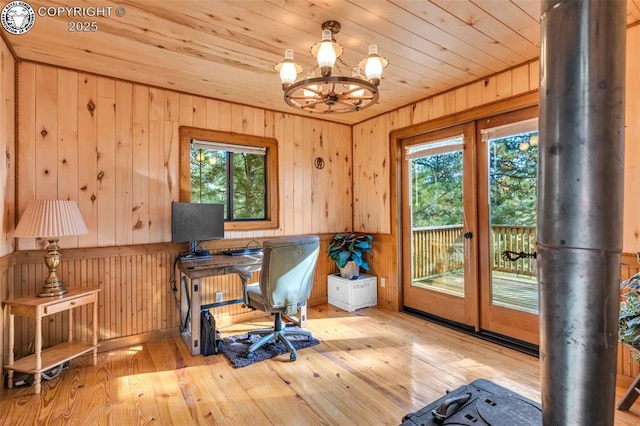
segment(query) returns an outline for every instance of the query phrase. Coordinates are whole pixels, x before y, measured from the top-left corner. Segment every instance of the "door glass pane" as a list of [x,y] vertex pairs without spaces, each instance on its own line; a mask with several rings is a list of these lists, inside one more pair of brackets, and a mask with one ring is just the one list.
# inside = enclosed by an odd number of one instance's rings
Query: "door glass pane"
[[491,300],[493,304],[531,313],[538,314],[538,290],[536,261],[532,256],[536,249],[536,235],[538,132],[537,130],[508,135],[489,140],[489,182],[491,241]]
[[418,148],[410,148],[408,151],[411,209],[412,286],[418,287],[457,296],[464,297],[464,258],[462,234],[463,230],[463,166],[462,137],[430,143]]

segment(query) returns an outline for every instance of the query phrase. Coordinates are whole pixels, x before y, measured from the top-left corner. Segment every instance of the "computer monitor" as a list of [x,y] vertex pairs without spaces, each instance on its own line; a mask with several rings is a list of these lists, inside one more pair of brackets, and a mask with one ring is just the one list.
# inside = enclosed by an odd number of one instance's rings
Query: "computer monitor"
[[224,206],[220,204],[172,202],[172,242],[176,243],[183,242],[189,242],[189,255],[200,256],[210,254],[205,251],[198,251],[196,248],[199,242],[207,240],[221,239],[224,238]]

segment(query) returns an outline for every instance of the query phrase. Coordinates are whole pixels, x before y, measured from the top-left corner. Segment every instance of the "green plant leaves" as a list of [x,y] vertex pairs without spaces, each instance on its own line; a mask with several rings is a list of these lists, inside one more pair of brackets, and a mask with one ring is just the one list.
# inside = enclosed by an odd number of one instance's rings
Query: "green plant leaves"
[[344,268],[348,261],[354,261],[360,267],[365,270],[369,271],[369,264],[363,258],[364,253],[373,255],[371,240],[374,238],[370,235],[362,235],[355,233],[339,233],[334,236],[327,249],[329,257],[334,260],[339,268]]

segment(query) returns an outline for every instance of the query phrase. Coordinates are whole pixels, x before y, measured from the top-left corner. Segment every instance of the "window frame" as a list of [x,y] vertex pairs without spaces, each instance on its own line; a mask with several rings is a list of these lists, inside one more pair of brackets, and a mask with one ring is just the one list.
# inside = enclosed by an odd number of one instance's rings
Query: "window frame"
[[266,149],[266,174],[265,183],[267,193],[265,210],[266,219],[258,220],[225,221],[225,231],[241,231],[275,229],[279,227],[279,211],[278,148],[278,143],[276,139],[232,132],[220,131],[184,126],[179,126],[179,133],[180,140],[179,147],[179,202],[191,202],[191,186],[190,155],[192,139],[215,142],[221,144],[242,145],[250,147],[260,147]]

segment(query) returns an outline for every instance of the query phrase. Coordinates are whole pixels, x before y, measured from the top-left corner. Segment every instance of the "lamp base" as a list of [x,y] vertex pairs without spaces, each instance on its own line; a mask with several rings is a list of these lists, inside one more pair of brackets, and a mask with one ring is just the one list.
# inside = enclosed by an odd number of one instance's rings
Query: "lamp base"
[[54,288],[49,289],[45,287],[43,287],[37,296],[40,297],[59,297],[67,293],[68,290],[64,288],[60,287]]
[[49,245],[47,248],[47,254],[44,259],[46,265],[49,270],[49,274],[44,283],[43,286],[38,294],[38,297],[59,297],[67,293],[67,289],[62,287],[62,280],[57,275],[57,268],[59,265],[61,260],[61,256],[58,250],[59,246],[57,245],[58,239],[57,237],[48,238]]

